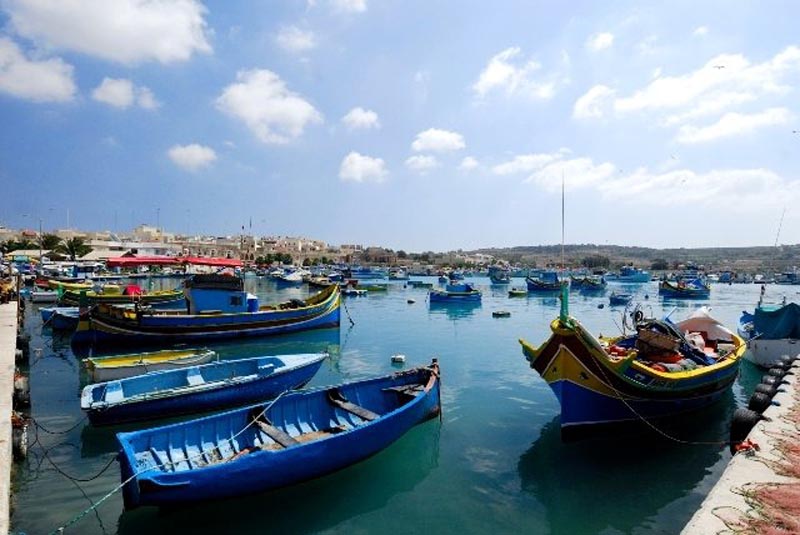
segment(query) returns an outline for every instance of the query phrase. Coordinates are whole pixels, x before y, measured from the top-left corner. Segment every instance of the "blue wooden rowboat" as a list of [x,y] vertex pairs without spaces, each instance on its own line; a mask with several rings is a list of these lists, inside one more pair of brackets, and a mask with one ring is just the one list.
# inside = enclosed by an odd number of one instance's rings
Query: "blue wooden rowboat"
[[659,295],[665,298],[686,299],[696,298],[701,299],[710,297],[710,286],[699,278],[694,280],[673,282],[667,281],[662,281],[659,286]]
[[193,413],[250,403],[272,398],[287,390],[304,386],[316,373],[327,355],[326,353],[268,356],[216,362],[192,367],[154,372],[132,377],[90,385],[84,388],[81,398],[81,408],[88,413],[89,420],[95,425],[105,425],[165,417],[180,414]]
[[[527,291],[534,293],[549,293],[560,292],[562,287],[562,282],[555,271],[545,271],[534,277],[526,277]],[[563,282],[568,284],[568,280]]]
[[632,294],[628,294],[612,292],[609,297],[610,305],[614,306],[617,305],[625,305],[629,303],[633,298]]
[[429,299],[431,303],[438,302],[465,302],[463,301],[477,302],[481,300],[481,292],[474,287],[471,283],[460,282],[447,284],[444,290],[431,290],[429,293]]
[[237,277],[218,275],[197,275],[186,281],[185,293],[188,310],[131,309],[105,305],[93,307],[87,318],[80,321],[72,340],[73,345],[115,346],[134,345],[157,345],[161,347],[168,344],[257,336],[267,336],[339,325],[341,296],[337,285],[333,285],[305,300],[293,299],[287,302],[269,306],[259,306],[257,297],[244,291],[242,280]]
[[125,509],[146,505],[169,505],[230,497],[282,487],[324,475],[356,463],[386,448],[415,425],[438,414],[440,410],[439,369],[435,359],[430,366],[399,372],[386,376],[316,390],[287,393],[271,403],[251,406],[199,419],[147,430],[116,434],[122,449],[119,456]]
[[79,318],[79,307],[42,307],[40,311],[43,323],[43,326],[48,326],[55,330],[73,330],[77,326]]

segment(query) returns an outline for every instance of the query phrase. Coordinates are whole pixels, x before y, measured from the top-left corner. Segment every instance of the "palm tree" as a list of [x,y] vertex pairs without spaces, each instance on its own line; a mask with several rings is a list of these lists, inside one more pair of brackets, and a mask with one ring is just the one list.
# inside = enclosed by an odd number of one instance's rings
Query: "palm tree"
[[48,251],[53,250],[61,243],[61,238],[54,234],[43,234],[40,238],[41,248]]
[[55,249],[58,252],[69,256],[72,261],[87,254],[92,251],[92,248],[85,244],[83,238],[77,237],[63,240]]

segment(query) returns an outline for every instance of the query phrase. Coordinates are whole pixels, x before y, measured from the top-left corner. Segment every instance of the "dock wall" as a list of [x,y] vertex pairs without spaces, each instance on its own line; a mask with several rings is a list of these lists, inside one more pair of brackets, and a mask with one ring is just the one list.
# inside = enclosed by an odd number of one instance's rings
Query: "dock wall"
[[12,435],[11,416],[12,412],[16,341],[17,331],[17,302],[11,302],[0,305],[0,534],[9,533],[10,524],[10,496],[12,457]]
[[[800,458],[796,447],[800,433],[798,426],[798,415],[800,411],[800,391],[798,387],[799,366],[796,362],[784,379],[788,384],[783,385],[773,399],[775,403],[764,411],[763,415],[769,419],[757,423],[747,437],[758,448],[737,453],[732,459],[719,480],[681,533],[685,535],[714,534],[740,532],[763,532],[766,526],[781,526],[779,532],[795,533],[793,524],[797,514],[791,504],[798,501],[794,498],[800,490]],[[795,508],[800,508],[800,503],[795,503]],[[795,527],[800,527],[799,518]]]

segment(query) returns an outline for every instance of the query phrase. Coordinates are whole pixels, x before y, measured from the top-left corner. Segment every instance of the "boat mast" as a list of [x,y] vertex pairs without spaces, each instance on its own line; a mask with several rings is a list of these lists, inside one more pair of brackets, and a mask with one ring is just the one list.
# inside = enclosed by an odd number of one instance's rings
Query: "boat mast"
[[568,303],[569,292],[568,279],[564,277],[565,263],[564,252],[565,230],[565,182],[564,173],[562,169],[562,181],[561,226],[561,304],[560,308],[559,321],[564,325],[567,321],[569,316]]

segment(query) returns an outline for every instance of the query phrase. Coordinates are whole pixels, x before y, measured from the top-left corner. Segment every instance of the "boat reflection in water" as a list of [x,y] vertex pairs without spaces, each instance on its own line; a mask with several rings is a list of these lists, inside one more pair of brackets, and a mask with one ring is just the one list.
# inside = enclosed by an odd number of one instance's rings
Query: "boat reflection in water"
[[481,309],[481,301],[475,301],[445,302],[429,301],[429,311],[431,315],[446,315],[448,319],[456,320],[460,319],[464,319],[472,316]]
[[[331,530],[346,530],[347,523],[352,519],[382,509],[393,498],[412,491],[438,466],[439,458],[440,422],[438,418],[415,426],[396,442],[373,457],[330,475],[282,489],[236,498],[212,501],[197,505],[170,509],[166,514],[153,507],[143,507],[121,514],[117,528],[119,534],[164,533],[259,533],[267,531],[277,533],[313,533]],[[310,496],[315,503],[327,504],[312,513],[308,509]]]
[[682,444],[664,437],[644,424],[600,430],[588,430],[581,441],[562,442],[559,417],[555,418],[544,426],[539,437],[519,459],[518,468],[522,490],[533,495],[543,506],[550,525],[560,533],[636,533],[670,533],[686,523],[699,506],[709,488],[701,488],[703,480],[716,481],[730,458],[724,442],[727,438],[731,415],[735,405],[732,392],[728,391],[720,404],[697,411],[684,418],[657,422],[657,427],[673,437],[696,442],[721,442],[715,445]]

